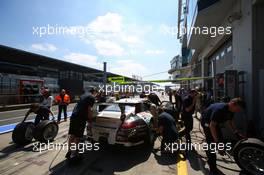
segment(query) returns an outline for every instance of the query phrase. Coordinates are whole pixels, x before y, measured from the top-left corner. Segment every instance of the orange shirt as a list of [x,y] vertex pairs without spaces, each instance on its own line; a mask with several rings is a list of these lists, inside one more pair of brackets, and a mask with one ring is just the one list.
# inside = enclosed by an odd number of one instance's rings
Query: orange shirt
[[56,101],[56,103],[61,104],[69,104],[70,102],[70,96],[66,94],[65,94],[62,100],[61,95],[57,95],[55,99]]

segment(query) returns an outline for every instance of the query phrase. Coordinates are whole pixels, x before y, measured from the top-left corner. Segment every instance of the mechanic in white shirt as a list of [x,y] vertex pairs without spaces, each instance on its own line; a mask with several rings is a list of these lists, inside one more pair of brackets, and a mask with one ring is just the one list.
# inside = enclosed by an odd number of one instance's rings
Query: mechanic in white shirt
[[42,89],[41,92],[41,93],[43,97],[42,101],[40,102],[40,106],[43,107],[50,109],[52,106],[54,102],[54,99],[52,95],[51,97],[49,90],[45,88],[46,89]]
[[46,88],[41,88],[40,92],[42,96],[41,102],[38,104],[33,104],[31,105],[31,109],[28,111],[26,115],[29,115],[29,113],[33,112],[37,114],[36,118],[35,119],[35,125],[37,125],[39,124],[41,120],[49,120],[49,114],[51,113],[53,117],[53,115],[50,109],[53,104],[54,99],[53,98],[50,94],[49,90]]

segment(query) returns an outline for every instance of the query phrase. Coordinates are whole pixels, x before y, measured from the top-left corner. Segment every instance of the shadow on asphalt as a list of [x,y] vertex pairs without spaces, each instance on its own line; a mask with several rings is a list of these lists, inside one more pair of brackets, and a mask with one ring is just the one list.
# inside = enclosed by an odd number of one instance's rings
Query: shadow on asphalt
[[187,158],[189,162],[192,169],[196,171],[200,171],[204,174],[206,175],[209,174],[209,169],[205,168],[206,162],[199,157],[199,155],[195,149],[194,149],[187,151]]
[[[21,152],[40,152],[35,148],[39,148],[41,143],[39,141],[33,140],[32,142],[25,144],[20,145],[15,143],[12,141],[10,142],[8,146],[7,146],[1,150],[0,151],[0,160],[6,158],[10,155],[14,153]],[[61,138],[66,138],[67,136],[68,135],[65,135],[61,136]],[[42,152],[45,152],[42,154],[45,154],[46,149],[45,151],[43,148]],[[52,140],[51,143],[53,142]]]
[[9,145],[1,150],[0,153],[1,153],[0,156],[0,160],[5,158],[9,156],[9,155],[13,153],[22,151],[23,152],[32,152],[34,147],[35,146],[31,145],[31,143],[23,145],[19,145],[15,144],[12,142],[11,141],[10,145]]
[[154,156],[157,161],[158,164],[163,165],[173,165],[182,160],[186,160],[185,156],[184,158],[180,158],[178,157],[178,153],[172,154],[158,154],[157,152],[153,151]]
[[[202,157],[194,148],[193,150],[189,150],[187,153],[187,158],[189,161],[192,168],[193,169],[197,171],[202,171],[205,175],[209,174],[209,169],[205,167],[207,163],[205,160],[208,158],[206,156]],[[242,175],[249,175],[245,172],[236,170],[237,169],[233,169],[228,166],[230,164],[235,164],[235,162],[229,157],[222,157],[220,160],[218,156],[217,162],[222,162],[227,165],[225,166],[221,166],[218,164],[219,167],[221,167],[221,169],[225,169],[233,173],[233,174]],[[204,137],[199,135],[202,131],[198,130],[195,130],[191,133],[193,134],[192,137],[193,142],[196,143],[202,144],[205,142],[205,138]],[[227,143],[231,143],[232,144],[232,148],[237,142],[237,140],[226,140],[223,142]],[[226,174],[220,171],[219,174],[222,175],[228,175],[230,174]],[[231,155],[231,152],[228,153]]]
[[84,153],[82,162],[79,164],[74,166],[70,166],[68,162],[65,160],[61,162],[51,169],[53,175],[63,175],[67,174],[71,175],[86,174],[95,174],[112,175],[116,172],[121,172],[126,171],[137,165],[138,165],[148,160],[151,153],[152,149],[143,147],[128,148],[112,146],[107,146],[102,148],[98,151],[93,151]]

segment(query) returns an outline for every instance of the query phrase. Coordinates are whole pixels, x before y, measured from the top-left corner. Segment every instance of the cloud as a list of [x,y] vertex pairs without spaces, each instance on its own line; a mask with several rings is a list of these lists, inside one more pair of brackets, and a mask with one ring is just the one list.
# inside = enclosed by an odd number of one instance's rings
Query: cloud
[[152,55],[158,55],[163,54],[166,52],[163,50],[147,50],[146,49],[145,54]]
[[94,46],[97,51],[98,55],[109,56],[123,56],[133,52],[129,50],[142,47],[144,35],[152,28],[149,27],[136,25],[134,24],[129,24],[125,23],[123,18],[120,14],[116,13],[109,12],[104,15],[97,17],[89,23],[85,28],[87,29],[85,34],[79,36],[80,39],[87,44]]
[[96,40],[94,41],[95,47],[97,50],[98,54],[108,56],[120,56],[124,55],[124,50],[121,46],[114,42],[107,40]]
[[114,67],[110,67],[110,71],[117,74],[124,75],[129,77],[133,77],[131,76],[134,75],[142,76],[148,73],[149,73],[148,68],[143,65],[139,63],[134,61],[135,60],[126,59],[128,60],[118,60],[115,65]]
[[98,62],[97,57],[92,55],[79,53],[71,53],[69,54],[64,56],[65,60],[70,62],[73,63],[81,65],[95,68],[100,69],[102,68],[102,65]]
[[57,50],[57,49],[54,45],[47,43],[35,43],[37,44],[32,44],[31,47],[33,50],[42,51],[53,52]]
[[136,36],[128,36],[124,35],[123,37],[122,35],[122,39],[123,41],[128,43],[129,44],[136,44],[141,42],[139,38]]
[[116,33],[120,33],[122,30],[123,25],[122,22],[123,19],[122,16],[116,13],[110,13],[110,12],[102,16],[98,16],[95,20],[91,22],[88,26],[89,27],[91,31],[99,33],[105,32]]

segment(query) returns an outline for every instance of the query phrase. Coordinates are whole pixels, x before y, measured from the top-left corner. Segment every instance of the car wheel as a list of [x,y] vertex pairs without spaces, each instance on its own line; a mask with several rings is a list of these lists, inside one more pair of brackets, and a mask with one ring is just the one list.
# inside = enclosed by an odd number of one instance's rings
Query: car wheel
[[33,138],[33,135],[35,127],[33,123],[34,122],[22,122],[24,123],[19,123],[14,129],[12,133],[12,139],[14,143],[19,144],[27,144],[31,142]]
[[260,175],[264,175],[264,142],[254,138],[250,138],[246,140],[244,140],[236,144],[233,150],[234,159],[240,168],[245,171],[249,174],[254,175],[258,174]]
[[58,133],[58,124],[56,122],[47,120],[43,120],[45,121],[40,122],[36,127],[35,131],[34,136],[35,139],[41,142],[46,142],[54,140]]

